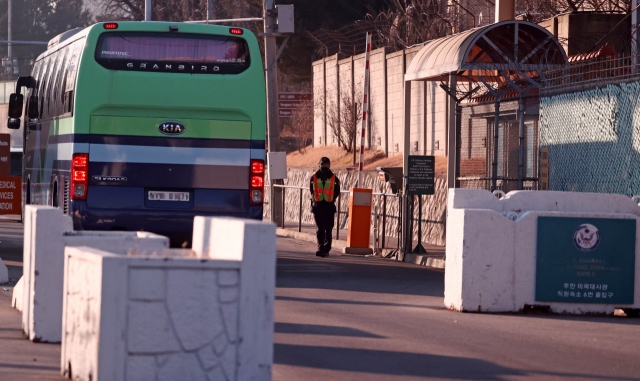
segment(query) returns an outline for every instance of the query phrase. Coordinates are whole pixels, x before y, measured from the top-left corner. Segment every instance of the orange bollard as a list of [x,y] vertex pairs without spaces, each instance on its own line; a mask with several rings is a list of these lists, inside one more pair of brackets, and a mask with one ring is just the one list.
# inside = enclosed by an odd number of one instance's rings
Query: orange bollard
[[373,250],[369,246],[370,236],[372,201],[372,189],[352,188],[350,192],[349,214],[348,227],[347,246],[343,251],[350,254],[372,254]]

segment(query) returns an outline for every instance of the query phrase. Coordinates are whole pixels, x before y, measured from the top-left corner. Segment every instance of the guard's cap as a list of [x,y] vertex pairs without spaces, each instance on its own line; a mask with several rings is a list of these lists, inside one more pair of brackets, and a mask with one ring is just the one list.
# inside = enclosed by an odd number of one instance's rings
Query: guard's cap
[[320,165],[325,164],[330,164],[330,159],[327,157],[322,157],[319,162]]

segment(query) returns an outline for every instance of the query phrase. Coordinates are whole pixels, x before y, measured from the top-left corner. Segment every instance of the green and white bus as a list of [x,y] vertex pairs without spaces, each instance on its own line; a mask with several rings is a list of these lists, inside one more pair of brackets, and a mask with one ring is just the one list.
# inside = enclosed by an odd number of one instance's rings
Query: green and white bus
[[[246,29],[211,25],[159,22],[109,22],[66,32],[51,40],[47,51],[38,57],[31,76],[20,78],[10,102],[8,128],[23,128],[24,140],[23,175],[23,204],[53,205],[73,217],[75,230],[103,230],[148,231],[168,235],[175,244],[190,239],[194,215],[218,215],[262,219],[265,161],[266,107],[264,73],[256,36]],[[21,123],[22,98],[26,98],[26,115]],[[27,96],[20,95],[22,87],[28,89]]]

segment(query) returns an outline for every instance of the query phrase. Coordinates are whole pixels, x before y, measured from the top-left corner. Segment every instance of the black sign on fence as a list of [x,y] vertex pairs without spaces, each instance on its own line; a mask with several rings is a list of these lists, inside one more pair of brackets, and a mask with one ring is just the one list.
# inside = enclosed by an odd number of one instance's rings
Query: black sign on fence
[[433,195],[435,192],[434,182],[435,182],[435,156],[428,156],[408,155],[408,168],[406,193],[410,195]]

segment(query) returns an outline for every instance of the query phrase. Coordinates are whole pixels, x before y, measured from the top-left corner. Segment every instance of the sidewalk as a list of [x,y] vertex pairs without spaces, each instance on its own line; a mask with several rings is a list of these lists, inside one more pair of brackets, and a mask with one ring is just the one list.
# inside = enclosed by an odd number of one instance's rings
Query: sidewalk
[[[432,268],[445,269],[445,247],[426,244],[422,243],[427,253],[421,254],[408,253],[402,262],[407,262]],[[277,234],[278,236],[291,238],[316,243],[315,225],[302,224],[287,222],[284,228],[277,228]],[[336,230],[334,227],[332,249],[342,251],[347,245],[347,229],[340,229],[338,235],[340,239],[336,239]],[[380,253],[375,254],[379,256],[384,256],[397,249],[397,238],[390,237],[386,237],[385,241],[387,248],[382,249]],[[411,246],[415,247],[418,243],[415,243]]]

